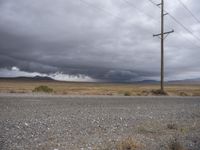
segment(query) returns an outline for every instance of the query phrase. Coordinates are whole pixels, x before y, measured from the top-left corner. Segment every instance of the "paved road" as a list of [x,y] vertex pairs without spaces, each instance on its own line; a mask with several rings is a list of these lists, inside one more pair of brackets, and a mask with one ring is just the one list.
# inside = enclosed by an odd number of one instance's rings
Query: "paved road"
[[79,150],[105,150],[117,149],[119,143],[129,137],[133,138],[140,143],[142,149],[155,150],[159,149],[164,150],[168,148],[171,142],[177,140],[185,149],[192,150],[200,150],[200,97],[183,97],[185,98],[177,97],[100,97],[90,96],[86,97],[76,96],[77,97],[52,96],[20,95],[0,94],[0,149],[5,150]]

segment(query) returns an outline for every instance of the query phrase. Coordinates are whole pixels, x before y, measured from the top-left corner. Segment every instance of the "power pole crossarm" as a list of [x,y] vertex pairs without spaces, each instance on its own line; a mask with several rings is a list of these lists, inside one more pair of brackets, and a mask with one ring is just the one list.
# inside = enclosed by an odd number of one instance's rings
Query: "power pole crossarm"
[[[170,31],[162,33],[165,35],[165,34],[169,34],[174,32],[174,30],[172,30]],[[160,34],[154,34],[153,37],[162,35]]]
[[168,32],[164,32],[164,16],[165,16],[169,13],[164,13],[164,0],[161,0],[161,3],[159,4],[157,4],[157,6],[161,6],[161,33],[153,35],[154,37],[156,36],[160,36],[161,42],[161,76],[160,74],[161,78],[160,76],[161,80],[160,78],[161,82],[160,80],[161,92],[165,93],[164,92],[164,39],[165,39],[164,35],[167,34],[167,35],[175,31],[173,30]]

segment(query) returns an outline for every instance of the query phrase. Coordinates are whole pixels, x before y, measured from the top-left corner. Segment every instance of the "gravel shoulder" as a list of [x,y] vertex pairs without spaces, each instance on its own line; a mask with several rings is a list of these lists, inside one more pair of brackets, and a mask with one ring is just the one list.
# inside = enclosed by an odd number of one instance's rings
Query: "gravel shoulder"
[[53,96],[49,95],[15,94],[0,94],[0,149],[5,150],[91,150],[107,150],[118,149],[120,150],[119,145],[128,138],[134,139],[140,145],[137,149],[152,150],[168,150],[174,141],[180,144],[186,150],[200,150],[200,97],[125,97],[93,96]]

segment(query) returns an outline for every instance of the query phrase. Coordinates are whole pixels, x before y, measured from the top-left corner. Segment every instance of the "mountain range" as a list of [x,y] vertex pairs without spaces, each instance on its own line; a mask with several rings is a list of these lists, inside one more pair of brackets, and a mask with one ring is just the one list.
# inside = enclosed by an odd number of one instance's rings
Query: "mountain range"
[[[50,77],[46,76],[39,76],[29,77],[25,77],[21,76],[23,77],[0,77],[0,80],[10,80],[25,81],[58,81]],[[193,79],[188,79],[180,80],[176,80],[166,81],[166,83],[171,84],[200,84],[200,78],[195,78]],[[130,83],[143,84],[159,84],[160,82],[161,81],[153,80],[141,80],[143,81],[138,81],[132,82]]]

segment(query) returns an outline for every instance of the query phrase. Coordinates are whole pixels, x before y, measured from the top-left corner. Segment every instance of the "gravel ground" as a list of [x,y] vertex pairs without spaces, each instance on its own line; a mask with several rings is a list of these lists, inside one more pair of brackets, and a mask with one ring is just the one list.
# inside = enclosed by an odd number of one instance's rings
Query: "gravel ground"
[[74,97],[70,96],[66,97],[62,96],[32,95],[18,95],[0,94],[0,149],[3,150],[110,150],[119,149],[119,145],[128,138],[136,139],[140,149],[149,150],[168,150],[173,142],[177,143],[187,150],[200,150],[200,97],[141,97],[103,97],[87,96],[83,97],[79,96]]

